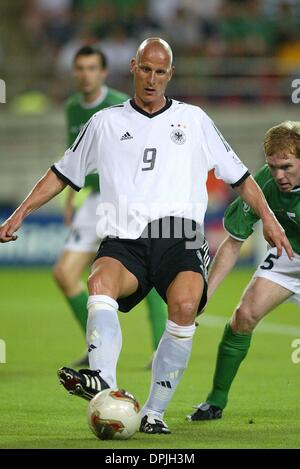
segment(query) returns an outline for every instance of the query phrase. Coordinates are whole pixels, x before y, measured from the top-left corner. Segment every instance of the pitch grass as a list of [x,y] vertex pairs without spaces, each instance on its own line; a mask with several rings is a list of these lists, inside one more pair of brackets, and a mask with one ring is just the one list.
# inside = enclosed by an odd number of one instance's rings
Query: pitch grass
[[[187,423],[184,416],[191,411],[191,406],[205,399],[211,382],[218,342],[222,333],[223,326],[200,325],[196,333],[191,361],[165,416],[172,431],[171,435],[148,435],[137,433],[130,441],[98,441],[86,426],[86,402],[73,396],[69,396],[58,382],[56,375],[57,367],[69,364],[84,352],[84,340],[63,299],[53,283],[50,270],[32,269],[25,270],[3,269],[0,273],[1,295],[0,338],[7,342],[7,364],[0,364],[0,448],[154,448],[158,449],[179,448],[300,448],[300,366],[291,362],[292,340],[298,336],[260,332],[255,334],[251,350],[234,384],[229,404],[220,421]],[[147,397],[151,372],[143,370],[151,355],[151,342],[146,313],[142,304],[129,314],[120,316],[123,330],[124,343],[118,369],[119,385],[131,391],[143,403]],[[224,284],[208,307],[205,314],[228,317],[250,275],[250,271],[235,271]],[[294,305],[283,305],[265,320],[265,324],[283,324],[299,326],[299,309]]]

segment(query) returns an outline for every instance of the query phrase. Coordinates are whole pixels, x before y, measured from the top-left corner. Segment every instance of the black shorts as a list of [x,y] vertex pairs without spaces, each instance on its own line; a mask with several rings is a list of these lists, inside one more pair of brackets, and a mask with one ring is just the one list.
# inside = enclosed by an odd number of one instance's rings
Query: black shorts
[[[103,257],[111,257],[120,261],[137,279],[139,284],[136,292],[125,298],[118,298],[119,309],[123,312],[128,312],[144,298],[153,287],[167,304],[166,292],[171,282],[173,281],[177,274],[183,271],[191,271],[200,273],[204,280],[204,288],[198,309],[198,313],[203,309],[207,301],[207,270],[209,262],[209,254],[207,242],[203,240],[200,247],[196,248],[187,248],[186,242],[194,239],[183,236],[179,238],[174,236],[173,231],[168,238],[160,237],[155,238],[143,235],[137,239],[124,239],[112,237],[105,238],[101,243],[97,254],[96,259]],[[148,233],[154,222],[153,222],[147,226]],[[170,217],[171,225],[174,217]]]

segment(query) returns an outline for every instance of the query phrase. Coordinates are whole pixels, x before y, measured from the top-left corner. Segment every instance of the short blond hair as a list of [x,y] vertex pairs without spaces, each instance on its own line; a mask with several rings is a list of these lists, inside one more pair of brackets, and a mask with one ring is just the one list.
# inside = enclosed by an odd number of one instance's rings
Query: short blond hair
[[280,124],[269,129],[266,133],[263,141],[264,151],[266,156],[270,156],[279,151],[287,151],[293,154],[298,158],[300,158],[300,122],[294,121],[285,121]]

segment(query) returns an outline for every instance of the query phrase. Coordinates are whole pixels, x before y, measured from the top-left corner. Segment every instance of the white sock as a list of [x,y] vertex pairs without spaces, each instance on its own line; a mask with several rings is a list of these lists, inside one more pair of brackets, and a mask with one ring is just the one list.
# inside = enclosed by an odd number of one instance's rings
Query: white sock
[[87,306],[88,310],[87,332],[86,336],[89,355],[89,364],[91,370],[101,370],[101,376],[113,390],[117,388],[116,373],[116,368],[122,345],[122,335],[118,317],[118,303],[110,297],[105,295],[90,295]]
[[190,326],[179,326],[168,319],[165,331],[161,339],[153,361],[152,370],[152,382],[149,396],[142,410],[142,416],[149,412],[154,412],[162,417],[165,410],[174,393],[184,371],[188,363],[192,347],[192,339],[196,328],[194,324]]

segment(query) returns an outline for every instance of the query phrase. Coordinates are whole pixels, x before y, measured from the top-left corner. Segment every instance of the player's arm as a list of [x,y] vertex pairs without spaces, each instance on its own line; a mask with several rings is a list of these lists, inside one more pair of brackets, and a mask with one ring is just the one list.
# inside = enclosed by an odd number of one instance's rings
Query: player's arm
[[45,204],[59,193],[66,187],[66,183],[55,174],[52,170],[48,170],[42,178],[37,183],[25,199],[14,212],[0,227],[0,242],[4,243],[10,241],[14,241],[18,238],[14,233],[19,229],[24,219],[31,213]]
[[97,171],[97,159],[95,156],[97,153],[97,145],[95,137],[95,127],[92,123],[92,118],[82,130],[75,141],[73,146],[68,149],[60,160],[52,166],[42,178],[34,187],[30,193],[12,215],[0,228],[0,242],[6,242],[13,241],[18,238],[13,233],[19,229],[25,217],[46,203],[63,190],[67,184],[79,191],[84,185],[85,176],[89,174]]
[[211,265],[208,276],[208,299],[211,297],[220,284],[232,269],[236,263],[240,253],[241,246],[243,245],[243,241],[240,241],[228,235],[226,239],[222,242],[217,251]]
[[204,135],[204,140],[206,152],[208,159],[209,169],[214,168],[216,176],[222,179],[233,187],[241,197],[254,211],[262,220],[264,237],[270,245],[277,248],[277,255],[281,256],[283,247],[285,249],[289,258],[293,258],[293,251],[283,229],[272,212],[267,203],[263,193],[258,185],[250,175],[245,166],[232,149],[215,125],[204,112],[202,119],[202,127]]
[[234,188],[241,197],[254,211],[261,219],[263,224],[263,233],[266,240],[271,246],[277,248],[277,255],[281,256],[283,247],[284,248],[290,260],[294,257],[294,253],[282,227],[275,217],[273,213],[268,205],[263,193],[259,186],[251,176],[249,176],[239,185]]
[[228,234],[227,238],[220,245],[214,258],[209,271],[208,280],[208,297],[211,297],[220,284],[233,268],[239,256],[241,247],[246,240],[251,236],[254,230],[254,226],[260,218],[258,216],[239,196],[228,206],[225,212],[223,221],[224,227]]

